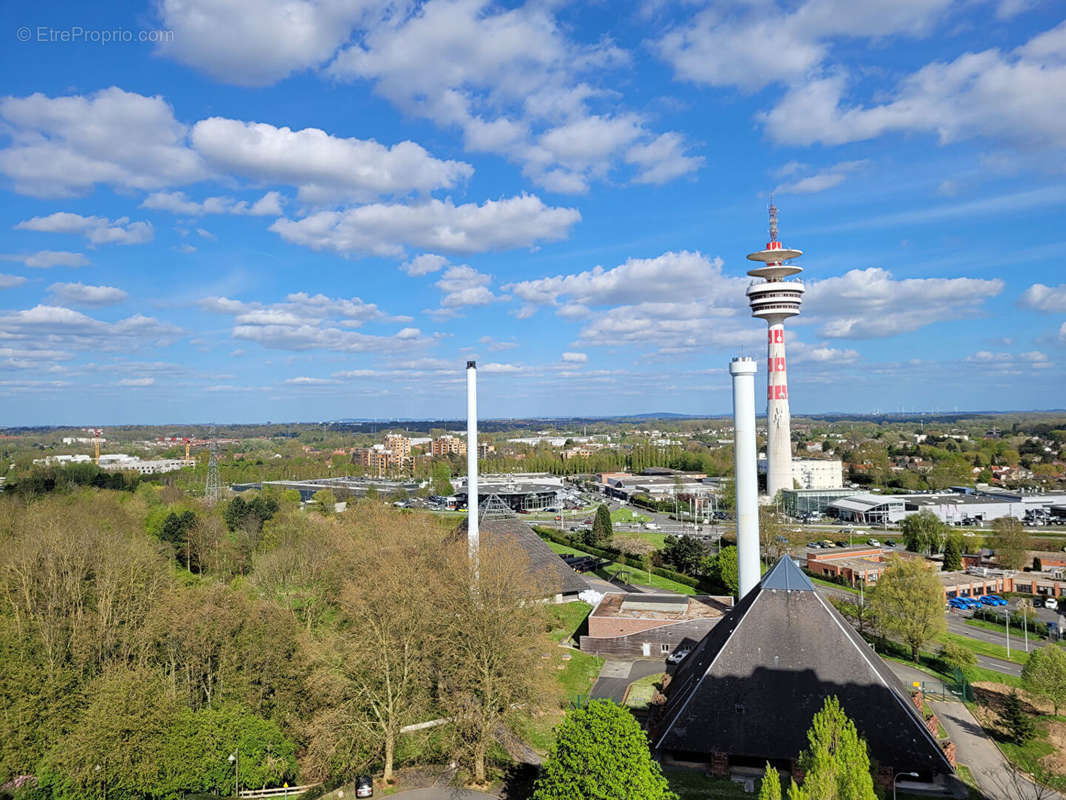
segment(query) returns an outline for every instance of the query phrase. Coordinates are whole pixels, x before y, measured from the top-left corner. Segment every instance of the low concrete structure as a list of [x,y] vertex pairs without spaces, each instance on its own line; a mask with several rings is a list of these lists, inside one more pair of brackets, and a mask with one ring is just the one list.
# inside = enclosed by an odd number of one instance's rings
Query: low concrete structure
[[885,550],[879,547],[869,546],[856,546],[831,550],[808,550],[806,567],[809,572],[830,579],[842,578],[853,586],[860,582],[874,584],[889,565]]
[[607,593],[588,618],[588,634],[580,637],[580,650],[600,655],[628,657],[654,657],[661,658],[681,646],[695,646],[731,607],[733,598],[702,595],[651,594],[647,593]]

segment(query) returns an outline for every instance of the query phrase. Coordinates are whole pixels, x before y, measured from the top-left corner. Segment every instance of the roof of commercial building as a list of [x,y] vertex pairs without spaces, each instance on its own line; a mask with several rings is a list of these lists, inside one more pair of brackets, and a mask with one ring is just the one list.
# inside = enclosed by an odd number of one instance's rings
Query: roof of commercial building
[[[489,537],[501,536],[518,543],[526,553],[534,570],[548,570],[558,582],[554,590],[565,594],[578,593],[590,587],[587,581],[568,566],[528,524],[516,518],[479,519],[479,535],[483,540]],[[468,519],[463,519],[455,529],[456,534],[466,535]]]
[[846,497],[833,501],[831,505],[838,508],[863,511],[894,501],[902,503],[904,500],[904,496],[892,495],[877,495],[865,493],[853,494]]
[[704,637],[694,651],[682,662],[667,689],[667,701],[659,718],[653,721],[653,742],[657,749],[694,756],[719,752],[762,759],[794,760],[807,745],[806,732],[828,696],[835,696],[868,745],[870,760],[898,771],[912,770],[927,774],[950,774],[952,769],[897,678],[845,620],[821,596],[787,556]]
[[[679,621],[693,619],[721,617],[730,607],[710,596],[701,596],[607,593],[592,613],[597,617],[609,617]],[[632,602],[635,598],[641,604],[664,606],[660,608],[632,608]],[[684,610],[679,610],[680,603],[685,603]]]

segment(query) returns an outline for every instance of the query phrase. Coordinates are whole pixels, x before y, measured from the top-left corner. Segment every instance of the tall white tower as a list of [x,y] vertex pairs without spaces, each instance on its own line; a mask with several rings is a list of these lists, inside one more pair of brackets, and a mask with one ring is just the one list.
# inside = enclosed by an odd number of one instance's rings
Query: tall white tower
[[757,467],[754,378],[757,368],[756,362],[749,358],[734,358],[730,364],[730,371],[733,381],[733,397],[735,444],[735,467],[736,517],[739,599],[743,599],[746,595],[760,580],[760,569]]
[[765,249],[748,254],[747,258],[765,265],[748,271],[748,275],[764,280],[750,284],[747,293],[753,317],[766,320],[768,327],[767,427],[768,431],[767,454],[767,493],[772,499],[780,489],[793,489],[792,456],[785,344],[784,320],[799,313],[804,287],[801,281],[791,277],[802,272],[802,268],[784,263],[802,255],[802,251],[784,248],[778,239],[777,210],[771,199],[769,210],[770,220],[770,239]]
[[476,361],[467,361],[467,460],[468,464],[467,491],[468,521],[467,519],[468,549],[470,559],[476,563],[479,550],[479,500],[478,467],[477,416],[477,374]]

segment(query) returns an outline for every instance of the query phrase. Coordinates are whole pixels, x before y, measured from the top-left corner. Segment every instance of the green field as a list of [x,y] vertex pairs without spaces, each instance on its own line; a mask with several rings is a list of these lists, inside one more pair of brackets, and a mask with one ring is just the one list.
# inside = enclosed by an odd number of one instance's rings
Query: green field
[[1027,662],[1028,656],[1023,650],[1012,648],[1008,659],[1006,647],[953,633],[943,633],[936,637],[936,641],[943,643],[953,643],[970,650],[976,654],[1011,661],[1018,664],[1023,665]]
[[612,523],[642,523],[650,521],[650,518],[642,513],[634,511],[631,508],[625,507],[614,509],[611,513],[611,519]]
[[[629,576],[629,582],[680,594],[698,594],[697,589],[637,568],[615,562],[611,562],[604,567],[596,571],[596,575],[607,580],[611,579],[620,572],[627,572]],[[546,540],[549,547],[559,554],[591,555],[578,549]]]
[[624,704],[628,707],[636,709],[643,709],[649,706],[664,677],[665,673],[659,673],[638,680],[630,684],[625,697]]

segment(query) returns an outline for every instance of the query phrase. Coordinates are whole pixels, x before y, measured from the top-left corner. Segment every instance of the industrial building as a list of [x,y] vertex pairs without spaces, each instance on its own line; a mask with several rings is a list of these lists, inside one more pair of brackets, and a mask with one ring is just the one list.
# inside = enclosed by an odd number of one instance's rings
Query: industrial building
[[793,458],[793,481],[800,489],[815,490],[837,489],[843,486],[843,462],[839,460]]
[[[562,501],[560,499],[561,487],[556,485],[521,481],[495,481],[483,475],[478,485],[479,506],[494,495],[513,511],[518,512],[536,511],[559,507]],[[468,491],[465,485],[454,492],[458,507],[466,507],[468,503]]]
[[874,525],[899,522],[907,516],[928,510],[944,523],[954,525],[986,522],[1003,517],[1024,518],[1027,511],[1038,508],[1050,510],[1066,499],[1063,494],[1025,494],[989,489],[972,489],[968,487],[961,487],[946,492],[886,495],[867,493],[855,493],[827,502],[825,510],[827,514],[849,522]]
[[762,769],[767,762],[797,775],[797,757],[807,745],[806,731],[826,698],[834,695],[866,741],[877,784],[888,788],[898,773],[916,772],[920,781],[941,789],[954,780],[954,744],[942,748],[902,684],[861,637],[819,593],[787,555],[762,577],[762,581],[719,621],[682,662],[666,688],[666,702],[649,721],[653,746],[664,762],[709,769],[713,775],[727,776],[732,768]]
[[733,605],[732,597],[718,597],[703,595],[690,595],[610,592],[604,595],[588,617],[588,634],[580,636],[580,650],[608,657],[662,657],[679,649],[695,646]]
[[344,476],[304,480],[276,481],[266,481],[261,483],[235,484],[231,488],[236,492],[275,486],[279,491],[294,490],[299,492],[302,500],[309,501],[318,490],[331,490],[338,501],[364,497],[371,488],[381,497],[387,497],[401,491],[412,494],[420,488],[420,482],[413,480],[386,480]]
[[603,491],[607,496],[627,501],[635,495],[646,495],[655,499],[671,498],[679,495],[708,496],[716,493],[718,482],[709,482],[706,476],[700,473],[680,473],[664,475],[635,475],[627,473],[602,473],[600,477]]
[[[178,470],[195,465],[195,460],[177,459],[161,459],[143,460],[139,457],[121,453],[100,455],[96,463],[101,469],[116,472],[136,472],[142,475],[160,474]],[[93,463],[95,459],[87,454],[77,454],[73,455],[56,455],[34,460],[34,464],[53,465],[61,465],[85,463]]]
[[783,511],[790,516],[799,518],[808,515],[820,516],[825,513],[828,507],[833,501],[849,497],[855,494],[855,490],[850,488],[832,488],[828,489],[795,489],[782,491],[782,497]]

